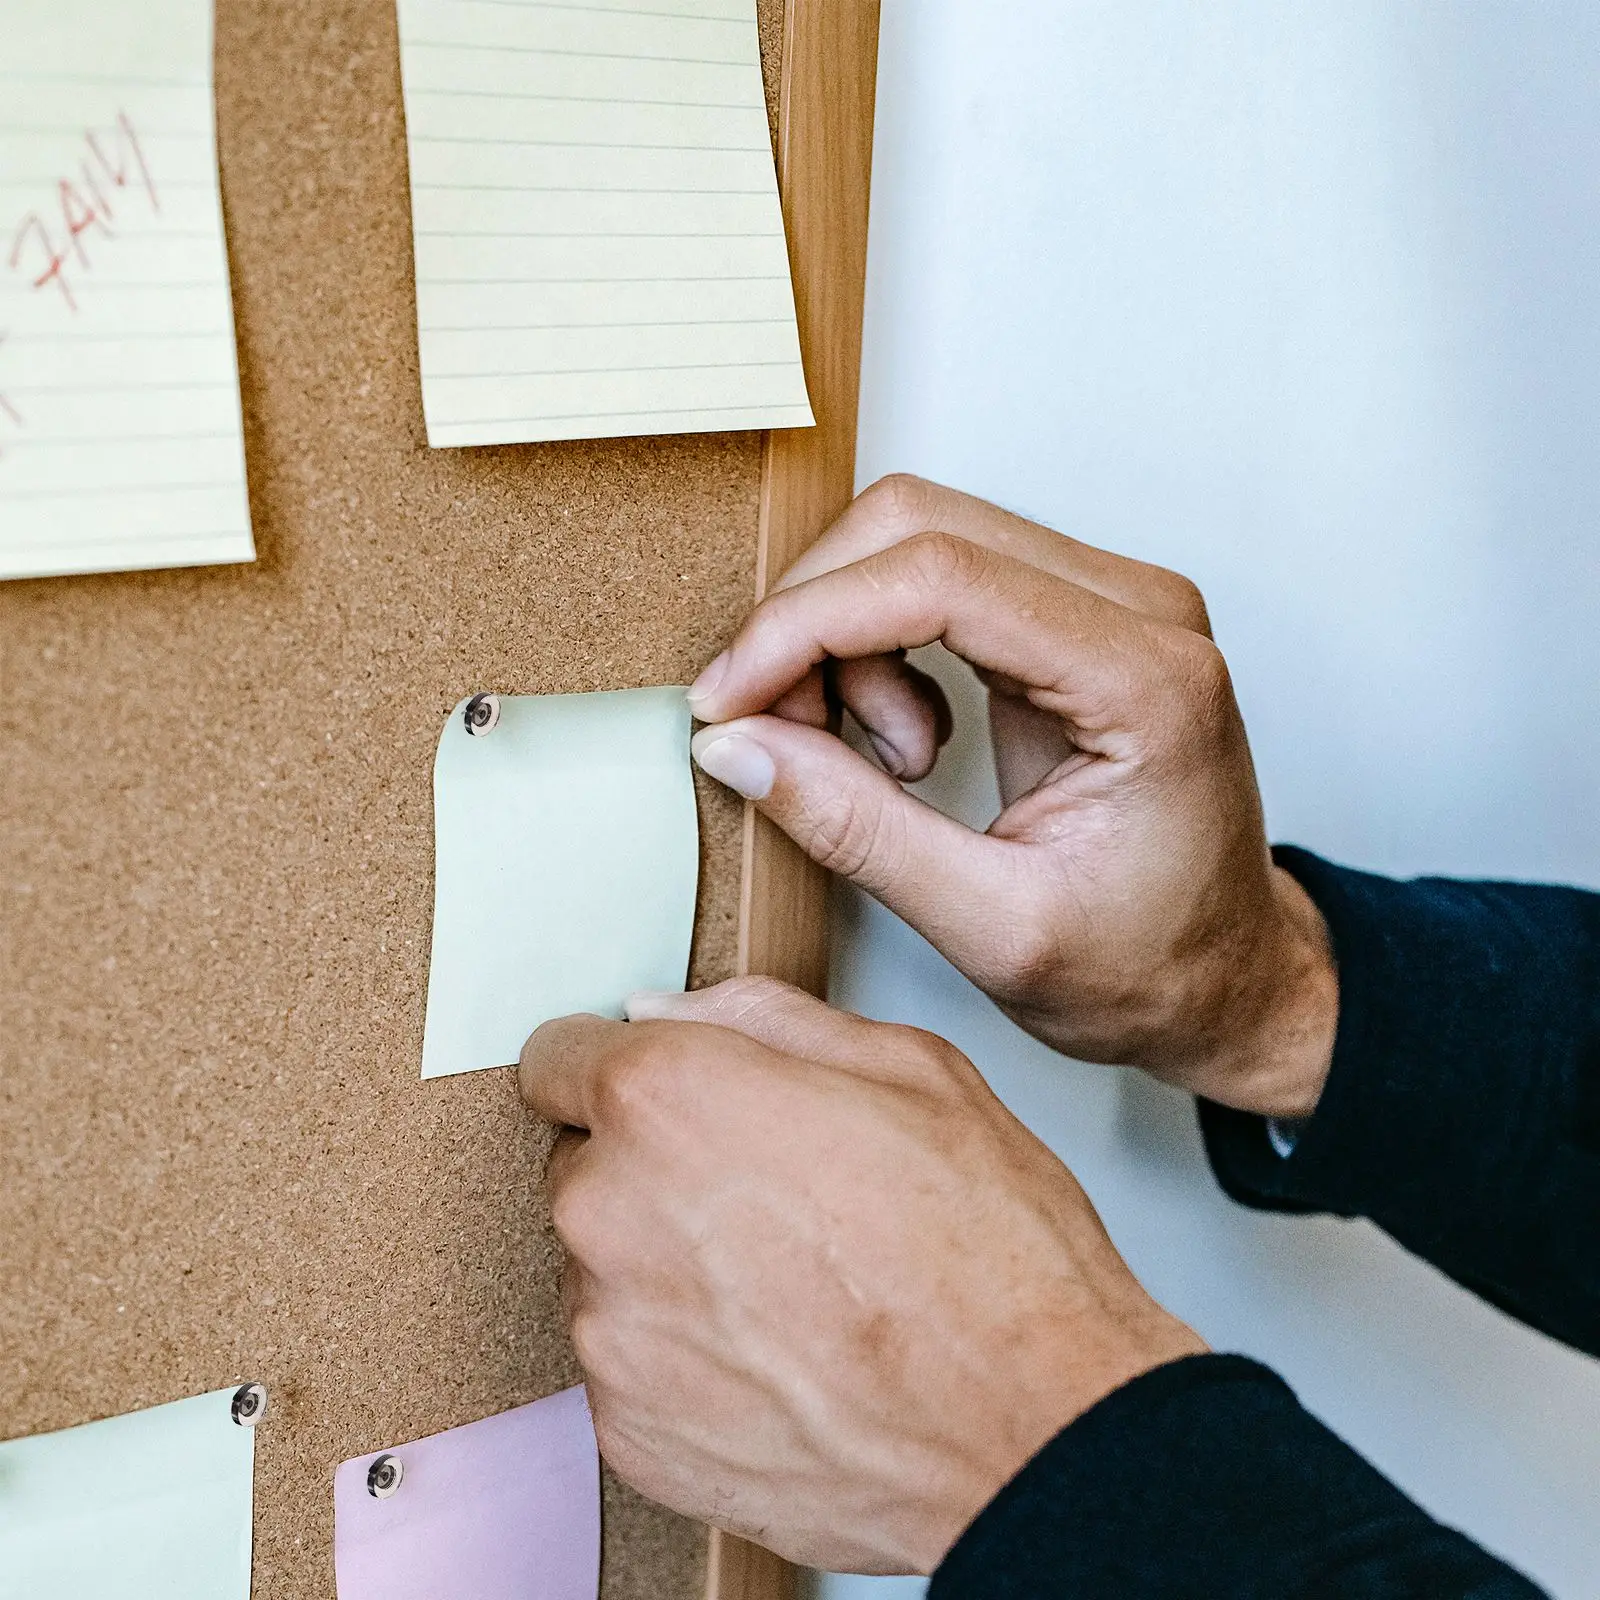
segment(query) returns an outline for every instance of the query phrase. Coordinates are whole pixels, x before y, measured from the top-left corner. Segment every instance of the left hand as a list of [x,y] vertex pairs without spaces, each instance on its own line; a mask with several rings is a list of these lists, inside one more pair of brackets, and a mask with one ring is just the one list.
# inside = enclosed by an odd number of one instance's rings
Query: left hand
[[565,1287],[575,1349],[584,1368],[601,1449],[614,1471],[644,1493],[687,1515],[754,1539],[793,1561],[838,1570],[929,1573],[977,1513],[1044,1443],[1082,1411],[1140,1373],[1205,1347],[1146,1294],[1116,1252],[1084,1193],[1065,1167],[1002,1106],[964,1055],[929,1033],[851,1017],[769,979],[741,979],[695,995],[635,997],[627,1024],[575,1016],[540,1027],[522,1052],[522,1094],[537,1112],[565,1126],[551,1159],[548,1182],[555,1226],[570,1255]]
[[[1246,730],[1198,590],[1182,576],[1097,549],[953,490],[897,476],[864,492],[785,576],[688,692],[693,713],[708,724],[692,741],[701,768],[746,797],[817,862],[849,878],[907,921],[1035,1038],[1079,1059],[1134,1065],[1196,1094],[1268,1117],[1309,1117],[1330,1069],[1338,1010],[1338,977],[1322,915],[1296,880],[1272,862]],[[1003,811],[981,832],[944,815],[902,786],[928,773],[951,723],[943,693],[901,653],[938,640],[984,680]],[[869,737],[883,765],[872,764],[832,733],[829,685]]]

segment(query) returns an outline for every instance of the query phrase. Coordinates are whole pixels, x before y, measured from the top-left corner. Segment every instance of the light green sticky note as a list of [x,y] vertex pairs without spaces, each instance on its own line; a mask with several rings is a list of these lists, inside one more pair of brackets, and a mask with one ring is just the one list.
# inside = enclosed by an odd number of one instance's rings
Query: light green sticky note
[[515,1063],[526,1037],[545,1020],[581,1011],[615,1018],[632,992],[681,990],[686,981],[698,881],[698,826],[689,758],[690,714],[682,688],[654,688],[584,695],[494,698],[496,721],[475,734],[468,731],[465,700],[450,713],[435,762],[435,908],[422,1070],[424,1079]]
[[254,1429],[232,1420],[232,1388],[56,1432],[0,1444],[0,1600],[249,1600],[251,1575]]

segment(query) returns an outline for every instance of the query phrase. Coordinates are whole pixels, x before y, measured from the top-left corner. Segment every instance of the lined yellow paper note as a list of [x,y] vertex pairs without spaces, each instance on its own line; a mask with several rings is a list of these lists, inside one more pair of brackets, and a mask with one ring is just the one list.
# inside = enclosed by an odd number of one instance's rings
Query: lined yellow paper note
[[430,444],[448,446],[811,425],[763,88],[754,0],[398,0],[413,206],[423,399]]
[[0,0],[0,578],[252,560],[233,328],[216,171],[209,0],[153,0],[117,7],[102,0]]

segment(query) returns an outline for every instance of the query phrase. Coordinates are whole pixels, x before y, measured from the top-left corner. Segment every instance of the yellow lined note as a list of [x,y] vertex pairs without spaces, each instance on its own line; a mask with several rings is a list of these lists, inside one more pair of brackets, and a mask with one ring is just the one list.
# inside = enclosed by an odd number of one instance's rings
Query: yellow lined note
[[582,0],[399,0],[413,211],[423,397],[430,444],[448,446],[811,425],[763,90],[754,0]]
[[138,6],[113,6],[106,0],[0,0],[0,576],[13,577],[252,560],[233,327],[217,180],[211,80],[211,15],[208,0],[150,0]]

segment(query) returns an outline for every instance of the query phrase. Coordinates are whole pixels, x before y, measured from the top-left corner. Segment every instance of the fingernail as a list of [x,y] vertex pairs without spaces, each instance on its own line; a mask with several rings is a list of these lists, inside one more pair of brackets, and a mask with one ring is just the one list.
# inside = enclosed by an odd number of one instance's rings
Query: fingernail
[[628,996],[624,1003],[623,1010],[625,1019],[631,1021],[654,1020],[671,1017],[683,1003],[685,996],[681,993],[658,991],[641,991]]
[[713,694],[725,675],[729,662],[729,653],[725,651],[715,658],[703,671],[687,691],[687,698],[692,704],[705,700]]
[[704,730],[695,736],[691,746],[693,757],[703,771],[747,799],[760,800],[770,794],[775,778],[775,765],[769,753],[754,740],[742,735]]
[[890,775],[898,778],[903,777],[907,769],[907,763],[897,748],[886,739],[871,730],[867,730],[868,741],[885,769]]

